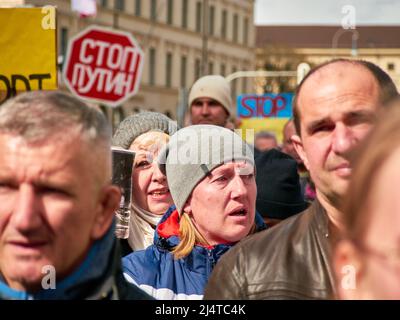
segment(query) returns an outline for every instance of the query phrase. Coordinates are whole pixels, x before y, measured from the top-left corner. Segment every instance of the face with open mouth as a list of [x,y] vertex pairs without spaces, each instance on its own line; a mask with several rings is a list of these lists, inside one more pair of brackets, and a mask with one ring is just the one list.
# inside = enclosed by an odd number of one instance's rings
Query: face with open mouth
[[222,243],[230,243],[239,241],[249,233],[254,221],[255,216],[256,186],[254,174],[254,167],[250,164],[241,161],[224,164],[214,169],[211,174],[202,180],[194,189],[183,210],[190,215],[194,224],[210,245],[214,245]]
[[167,135],[159,132],[148,132],[138,137],[130,149],[136,152],[132,177],[133,199],[138,206],[143,209],[159,215],[163,215],[173,203],[165,175],[160,171],[156,160],[160,150],[165,144]]

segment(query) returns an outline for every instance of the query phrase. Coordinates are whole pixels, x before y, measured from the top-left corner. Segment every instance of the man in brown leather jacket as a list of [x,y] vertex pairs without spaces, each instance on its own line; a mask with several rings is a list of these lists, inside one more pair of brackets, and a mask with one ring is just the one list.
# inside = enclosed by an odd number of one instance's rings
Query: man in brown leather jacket
[[318,66],[307,75],[297,89],[294,104],[294,118],[297,135],[291,136],[296,149],[315,182],[317,198],[307,210],[282,222],[277,226],[244,240],[224,255],[213,271],[205,292],[205,299],[326,299],[333,298],[335,294],[334,276],[330,265],[331,249],[342,227],[341,202],[346,190],[352,170],[348,155],[373,126],[377,110],[397,94],[396,88],[389,76],[377,66],[367,62],[339,59]]

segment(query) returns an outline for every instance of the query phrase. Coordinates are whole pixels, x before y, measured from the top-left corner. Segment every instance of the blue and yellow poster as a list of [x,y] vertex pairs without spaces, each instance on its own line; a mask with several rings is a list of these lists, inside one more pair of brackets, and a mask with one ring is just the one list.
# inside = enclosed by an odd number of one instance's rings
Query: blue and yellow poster
[[237,97],[237,116],[241,123],[240,128],[244,132],[248,129],[253,129],[255,134],[260,131],[264,130],[272,132],[276,135],[278,142],[282,143],[282,133],[283,127],[288,120],[288,119],[292,117],[292,107],[293,93],[283,93],[279,94],[263,94],[265,95],[249,94],[241,95]]

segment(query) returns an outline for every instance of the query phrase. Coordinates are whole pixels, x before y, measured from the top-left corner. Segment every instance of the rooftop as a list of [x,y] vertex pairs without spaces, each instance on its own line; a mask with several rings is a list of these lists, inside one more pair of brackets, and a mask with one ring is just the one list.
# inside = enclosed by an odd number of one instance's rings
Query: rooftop
[[358,38],[356,44],[357,48],[400,48],[400,26],[357,26],[356,29],[344,29],[340,26],[256,26],[256,47],[261,48],[270,45],[281,45],[294,48],[332,48],[336,42],[335,48],[347,48],[352,47],[352,37]]

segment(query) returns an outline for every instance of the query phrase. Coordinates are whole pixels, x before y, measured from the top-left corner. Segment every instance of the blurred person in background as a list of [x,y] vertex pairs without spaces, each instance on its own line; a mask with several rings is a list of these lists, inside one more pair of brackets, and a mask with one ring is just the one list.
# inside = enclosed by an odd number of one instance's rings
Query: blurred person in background
[[277,149],[278,147],[276,136],[273,132],[265,131],[260,131],[255,135],[254,144],[255,148],[259,151],[262,152],[267,151],[271,149]]
[[308,205],[304,200],[301,191],[296,161],[288,155],[276,149],[272,149],[262,153],[255,159],[257,176],[256,174],[257,193],[256,210],[260,213],[269,228],[296,214],[306,209]]
[[337,291],[339,299],[400,299],[400,193],[397,188],[400,184],[400,103],[399,101],[382,115],[377,125],[359,149],[353,166],[354,170],[344,210],[344,226],[343,239],[336,245],[334,257],[334,267],[337,280]]

